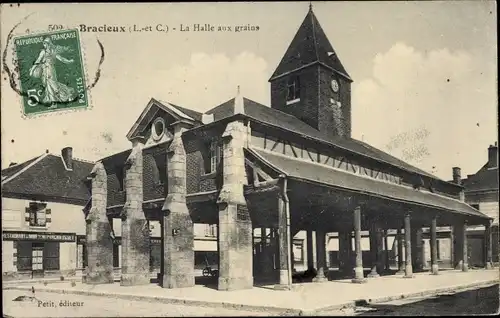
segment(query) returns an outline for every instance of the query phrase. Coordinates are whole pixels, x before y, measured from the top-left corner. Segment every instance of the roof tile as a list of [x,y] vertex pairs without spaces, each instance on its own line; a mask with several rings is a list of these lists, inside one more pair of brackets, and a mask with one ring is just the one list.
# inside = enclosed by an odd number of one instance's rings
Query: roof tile
[[468,205],[455,199],[449,198],[439,195],[423,192],[391,183],[385,183],[375,180],[351,174],[328,167],[293,158],[271,153],[254,148],[249,151],[264,159],[264,164],[268,164],[291,177],[320,183],[351,190],[359,191],[375,195],[383,196],[392,199],[400,200],[411,203],[421,204],[459,213],[469,215],[487,218],[487,216]]
[[272,76],[271,79],[284,74],[291,72],[311,63],[321,63],[331,68],[351,80],[351,79],[341,62],[318,21],[312,10],[309,10],[282,59]]
[[71,200],[77,203],[85,204],[88,200],[90,196],[90,190],[85,182],[86,178],[90,173],[93,167],[93,163],[73,159],[73,169],[70,171],[65,168],[60,156],[49,154],[39,161],[35,163],[28,169],[11,180],[2,185],[2,190],[4,194],[21,195],[36,198],[51,198]]

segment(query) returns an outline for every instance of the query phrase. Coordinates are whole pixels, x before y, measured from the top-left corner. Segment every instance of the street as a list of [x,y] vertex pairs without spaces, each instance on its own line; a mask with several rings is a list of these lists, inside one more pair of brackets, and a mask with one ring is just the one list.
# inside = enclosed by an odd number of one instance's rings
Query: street
[[[15,290],[4,290],[3,304],[4,312],[4,317],[107,317],[118,317],[135,316],[139,317],[208,316],[269,316],[270,314],[263,311],[255,311],[185,305],[167,304],[159,302],[134,301],[112,298],[43,292],[36,292],[35,300],[16,301],[13,299],[30,297],[32,293]],[[334,310],[316,313],[321,316],[330,316],[334,315],[345,316],[402,316],[419,315],[424,316],[493,314],[499,311],[499,284],[488,287],[466,291],[455,294],[445,294],[434,297],[405,299],[376,304],[361,303],[354,309]],[[277,313],[273,315],[285,315]]]
[[354,309],[338,310],[319,313],[318,315],[325,316],[335,315],[348,316],[354,315],[357,316],[426,316],[447,315],[451,316],[460,315],[485,315],[498,313],[499,309],[499,284],[491,286],[462,292],[454,294],[445,294],[433,297],[417,298],[396,300],[390,302],[375,304],[361,304]]
[[46,292],[35,292],[35,300],[13,301],[20,296],[31,297],[31,292],[15,290],[3,290],[3,317],[129,317],[133,316],[138,317],[174,317],[197,316],[269,316],[264,312],[255,312],[244,310],[190,306],[143,301],[133,301],[109,297],[88,296],[69,294],[61,294]]

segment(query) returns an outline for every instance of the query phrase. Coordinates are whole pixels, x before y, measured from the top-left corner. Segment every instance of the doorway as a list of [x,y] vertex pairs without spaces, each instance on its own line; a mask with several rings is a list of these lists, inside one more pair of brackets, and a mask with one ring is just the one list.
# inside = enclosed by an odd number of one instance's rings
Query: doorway
[[44,256],[44,244],[42,243],[33,243],[32,246],[31,257],[32,263],[31,261],[32,276],[33,278],[38,277],[42,277],[44,276],[43,272],[44,270],[43,262]]

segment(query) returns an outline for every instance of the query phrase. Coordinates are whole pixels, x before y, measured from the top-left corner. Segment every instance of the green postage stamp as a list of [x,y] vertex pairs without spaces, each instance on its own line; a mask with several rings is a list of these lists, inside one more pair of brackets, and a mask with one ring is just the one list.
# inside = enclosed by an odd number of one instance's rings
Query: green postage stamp
[[89,104],[79,34],[77,29],[72,29],[21,36],[14,39],[14,47],[18,63],[19,83],[22,94],[22,103],[23,113],[27,116],[63,110],[87,108]]

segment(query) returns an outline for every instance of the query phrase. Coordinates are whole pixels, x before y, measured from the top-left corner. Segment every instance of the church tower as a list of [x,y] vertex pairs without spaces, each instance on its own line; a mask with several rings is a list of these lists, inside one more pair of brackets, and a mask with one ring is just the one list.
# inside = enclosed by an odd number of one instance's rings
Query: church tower
[[311,126],[326,133],[344,137],[351,137],[351,86],[352,80],[343,66],[318,21],[310,5],[309,10],[277,68],[269,80],[271,87],[271,107],[292,115],[300,119]]

